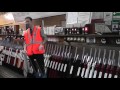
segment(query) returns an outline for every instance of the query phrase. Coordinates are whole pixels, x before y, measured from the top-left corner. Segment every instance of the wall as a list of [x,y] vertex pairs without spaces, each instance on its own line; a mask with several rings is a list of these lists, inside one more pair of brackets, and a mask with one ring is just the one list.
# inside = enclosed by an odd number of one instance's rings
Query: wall
[[[43,18],[45,26],[54,26],[52,25],[62,26],[62,21],[66,21],[66,15],[57,15],[59,16],[55,16]],[[42,19],[34,19],[33,22],[34,25],[41,25],[42,21]],[[20,27],[24,29],[25,29],[25,25],[24,24],[20,24]]]
[[18,24],[20,25],[20,29],[21,27],[24,31],[26,28],[26,27],[24,23]]
[[46,17],[47,18],[37,19],[33,20],[34,25],[41,25],[42,20],[44,20],[45,27],[46,26],[51,26],[55,25],[60,26],[62,25],[62,21],[66,21],[66,15],[57,15],[59,16]]
[[[62,15],[60,15],[48,17],[43,18],[45,25],[46,26],[51,26],[55,25],[60,26],[62,25],[62,21],[66,21],[66,15],[64,14]],[[10,24],[11,23],[16,25],[20,25],[21,28],[25,28],[25,27],[24,23],[17,23],[13,21],[15,20],[7,20],[2,14],[0,17],[0,25]],[[33,21],[34,25],[41,25],[41,23],[42,19],[38,18],[40,19],[34,19]]]

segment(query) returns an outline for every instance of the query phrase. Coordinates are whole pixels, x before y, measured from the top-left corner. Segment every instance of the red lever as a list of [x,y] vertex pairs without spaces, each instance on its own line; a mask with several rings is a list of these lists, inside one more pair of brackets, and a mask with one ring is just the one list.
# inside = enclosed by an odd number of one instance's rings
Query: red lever
[[111,69],[111,65],[107,65],[106,72],[107,73],[109,73]]

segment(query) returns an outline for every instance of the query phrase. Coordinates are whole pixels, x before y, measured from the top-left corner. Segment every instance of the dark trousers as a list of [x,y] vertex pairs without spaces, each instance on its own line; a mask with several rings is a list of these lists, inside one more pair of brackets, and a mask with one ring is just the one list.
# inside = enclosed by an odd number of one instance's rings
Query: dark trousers
[[[44,66],[44,58],[43,54],[35,54],[31,56],[29,56],[29,57],[31,61],[33,66],[34,66],[35,72],[39,71],[38,70],[38,68],[40,68],[43,74],[45,73]],[[36,61],[33,60],[36,59]],[[36,64],[37,61],[37,66]],[[39,66],[40,67],[38,67],[38,66]]]

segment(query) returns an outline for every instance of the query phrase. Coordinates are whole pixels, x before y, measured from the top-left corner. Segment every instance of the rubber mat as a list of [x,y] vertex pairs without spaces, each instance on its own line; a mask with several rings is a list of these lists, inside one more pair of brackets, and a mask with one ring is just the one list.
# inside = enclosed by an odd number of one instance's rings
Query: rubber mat
[[0,78],[23,78],[25,77],[21,75],[10,69],[6,67],[2,66],[0,66]]

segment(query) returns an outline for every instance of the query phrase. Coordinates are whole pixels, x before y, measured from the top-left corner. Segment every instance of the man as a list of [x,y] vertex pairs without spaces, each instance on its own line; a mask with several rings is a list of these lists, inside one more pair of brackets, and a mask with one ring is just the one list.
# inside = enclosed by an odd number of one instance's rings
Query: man
[[35,73],[39,70],[37,69],[40,68],[40,73],[41,71],[43,76],[45,75],[44,64],[44,58],[43,54],[45,53],[44,46],[45,42],[46,44],[47,39],[46,35],[44,33],[43,29],[40,27],[34,26],[32,20],[32,18],[31,17],[27,17],[25,18],[26,24],[26,30],[24,34],[24,42],[25,40],[24,51],[26,52],[30,59],[32,63],[32,65],[33,65],[36,72],[33,74],[36,76],[38,76],[38,73]]

